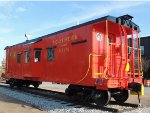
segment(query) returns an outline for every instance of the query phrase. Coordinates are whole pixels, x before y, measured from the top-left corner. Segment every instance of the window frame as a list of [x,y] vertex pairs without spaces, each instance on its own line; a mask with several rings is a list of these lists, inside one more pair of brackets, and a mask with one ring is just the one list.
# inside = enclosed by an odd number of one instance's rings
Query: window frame
[[[31,50],[27,50],[23,52],[25,52],[25,60],[24,58],[25,62],[25,63],[29,63],[30,62]],[[29,56],[28,57],[28,55],[29,55]]]
[[[34,51],[34,62],[41,62],[41,48],[35,48]],[[36,52],[39,52],[40,51],[39,57],[36,57]],[[36,60],[36,58],[37,58],[37,59]]]
[[20,64],[21,62],[21,53],[17,53],[17,63]]
[[47,60],[50,61],[54,61],[55,57],[55,50],[56,46],[52,46],[54,47],[48,47],[47,50]]

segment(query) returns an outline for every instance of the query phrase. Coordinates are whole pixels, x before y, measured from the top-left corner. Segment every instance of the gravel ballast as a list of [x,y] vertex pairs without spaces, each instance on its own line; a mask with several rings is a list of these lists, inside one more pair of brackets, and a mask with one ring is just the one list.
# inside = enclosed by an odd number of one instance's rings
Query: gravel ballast
[[[63,101],[56,100],[52,98],[46,98],[36,95],[28,93],[17,91],[19,90],[13,90],[8,88],[2,87],[0,87],[0,92],[1,94],[9,96],[22,101],[27,103],[39,109],[52,113],[109,113],[108,111],[104,111],[100,109],[94,109],[93,107],[93,109],[85,107],[78,105],[73,105],[72,103],[68,103]],[[140,107],[142,108],[138,108],[134,110],[126,112],[127,113],[150,113],[150,107]],[[111,108],[122,110],[125,109],[130,109],[131,107],[116,105],[109,105],[106,107]]]

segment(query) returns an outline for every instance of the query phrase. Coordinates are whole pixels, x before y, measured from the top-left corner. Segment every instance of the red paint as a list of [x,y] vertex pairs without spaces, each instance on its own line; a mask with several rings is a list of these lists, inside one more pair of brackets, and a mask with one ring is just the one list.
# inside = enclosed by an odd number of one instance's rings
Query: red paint
[[[128,50],[127,35],[131,34],[133,30],[132,29],[110,21],[108,21],[108,38],[109,36],[108,49],[107,46],[106,40],[107,38],[106,33],[107,35],[106,28],[106,21],[102,21],[100,22],[91,24],[83,26],[54,35],[44,38],[40,41],[33,44],[27,45],[20,44],[20,45],[13,46],[6,48],[6,72],[5,76],[9,78],[24,79],[33,80],[54,82],[59,83],[74,84],[88,86],[95,86],[99,89],[107,90],[109,88],[127,88],[130,81],[131,83],[134,77],[133,73],[129,76],[125,69],[128,59]],[[34,48],[41,48],[41,62],[34,62]],[[48,61],[48,55],[47,48],[56,46],[54,50],[54,60]],[[25,51],[30,49],[30,62],[25,63]],[[21,63],[17,63],[17,59],[16,54],[21,53]],[[142,83],[142,78],[139,76],[135,78],[137,82]],[[86,39],[86,42],[78,44],[72,44],[72,42],[82,41]],[[134,58],[134,55],[131,56],[133,57],[130,61],[130,65],[131,64],[130,68],[132,67],[132,63]],[[99,34],[101,35],[100,40],[95,37]],[[105,63],[108,54],[108,65]],[[95,75],[95,73],[103,73],[102,75]],[[104,75],[105,67],[108,66],[106,72]],[[95,83],[97,79],[100,79],[99,82]],[[124,36],[124,40],[121,36],[122,35]],[[89,69],[89,62],[91,67]],[[124,43],[124,45],[120,45]],[[107,54],[107,48],[108,52]],[[90,63],[89,61],[90,57]],[[134,31],[137,32],[139,31]]]

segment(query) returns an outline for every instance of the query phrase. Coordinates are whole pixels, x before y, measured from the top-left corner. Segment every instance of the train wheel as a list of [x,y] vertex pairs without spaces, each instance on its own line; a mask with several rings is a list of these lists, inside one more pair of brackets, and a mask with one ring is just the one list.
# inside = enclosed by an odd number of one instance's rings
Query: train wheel
[[95,95],[95,103],[99,106],[106,106],[109,102],[111,98],[111,95],[109,91],[97,91]]
[[69,85],[67,89],[65,91],[66,95],[68,96],[70,100],[75,101],[79,100],[78,95],[77,97],[77,93],[76,86],[72,85]]
[[129,95],[129,91],[127,90],[123,90],[118,94],[113,96],[113,98],[114,98],[116,102],[121,103],[123,103],[128,99]]
[[26,82],[25,87],[29,87],[31,85],[27,83]]
[[16,85],[17,87],[17,88],[21,89],[23,86],[24,85],[20,83]]
[[16,80],[16,84],[17,88],[21,89],[23,86],[23,80]]
[[13,88],[16,84],[16,80],[14,79],[10,79],[9,82],[10,87],[12,87]]
[[38,89],[37,88],[39,87],[39,83],[35,83],[33,84],[34,88]]

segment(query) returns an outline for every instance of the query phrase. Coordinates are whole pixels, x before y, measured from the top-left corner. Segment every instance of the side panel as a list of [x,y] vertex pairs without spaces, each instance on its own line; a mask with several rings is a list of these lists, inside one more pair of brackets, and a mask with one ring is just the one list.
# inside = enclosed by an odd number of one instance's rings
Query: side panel
[[[92,40],[93,24],[92,24],[90,25],[89,25],[78,28],[71,30],[55,35],[45,38],[38,42],[31,44],[30,47],[24,46],[25,45],[19,46],[15,46],[11,48],[12,53],[10,66],[11,68],[12,76],[16,78],[29,79],[34,80],[45,81],[61,83],[74,84],[86,85],[91,86],[95,85],[95,79],[91,76],[92,74],[92,57],[90,56],[92,53]],[[54,59],[49,61],[48,58],[48,48],[52,48],[50,47],[54,47]],[[35,52],[34,54],[35,49],[40,49],[41,51],[40,58],[40,62],[35,62]],[[31,51],[30,57],[30,61],[29,63],[25,63],[25,52],[23,52],[27,50],[30,49]],[[17,53],[21,53],[21,64],[17,64],[17,56],[16,58]]]
[[10,78],[11,74],[11,62],[10,64],[11,59],[11,55],[10,48],[6,48],[6,64],[5,73],[8,73],[4,75],[4,78]]
[[[23,46],[23,54],[22,58],[23,56],[22,67],[22,72],[23,70],[22,74],[23,78],[25,78],[32,77],[32,68],[31,63],[32,65],[32,60],[33,60],[31,56],[32,56],[32,52],[33,52],[31,49],[30,45],[26,46]],[[25,61],[26,57],[26,52],[29,51],[30,53],[29,57],[30,55],[29,60],[28,62]]]
[[[32,73],[32,77],[35,79],[40,80],[44,75],[45,73],[44,62],[43,58],[44,60],[43,56],[44,58],[43,53],[44,55],[44,49],[46,48],[43,48],[44,44],[42,40],[36,43],[31,46],[31,61]],[[36,61],[35,55],[36,57],[35,52],[36,51],[40,51],[40,53],[39,57],[40,57],[39,61]]]
[[[83,41],[83,43],[77,43],[72,44],[71,48],[72,52],[71,50],[71,55],[70,59],[72,67],[72,75],[74,79],[73,80],[74,83],[80,83],[78,84],[82,83],[91,85],[91,84],[93,85],[91,73],[91,67],[88,66],[91,65],[91,59],[90,55],[92,51],[92,26],[93,25],[89,26],[82,27],[74,31],[73,34],[77,35],[80,38],[76,40],[78,41],[72,41],[74,42],[78,42]],[[90,63],[89,61],[90,59]],[[71,77],[70,78],[71,80]]]
[[[91,41],[92,33],[91,31],[92,27],[90,26],[86,26],[77,29],[62,33],[58,35],[53,36],[46,39],[44,39],[46,43],[46,48],[52,47],[56,47],[54,49],[54,59],[50,61],[46,58],[46,75],[45,77],[46,81],[50,81],[62,83],[67,83],[72,84],[81,83],[88,84],[90,83],[88,78],[91,78],[91,73],[89,72],[86,78],[85,76],[88,69],[89,61],[89,57],[91,49]],[[48,52],[46,52],[46,57],[48,56]],[[83,81],[82,79],[85,77],[85,78]]]
[[[20,45],[21,46],[16,46],[12,48],[7,48],[6,53],[7,51],[6,62],[6,68],[7,66],[6,71],[7,75],[6,76],[10,77],[8,78],[13,78],[14,77],[20,79],[22,78],[22,46]],[[18,57],[16,56],[20,55],[19,61],[19,63],[17,59]]]
[[10,48],[6,48],[6,73],[10,73],[10,62],[9,64],[10,60]]
[[17,46],[15,47],[14,56],[14,63],[15,67],[14,68],[15,72],[15,76],[18,78],[22,78],[22,69],[23,59],[23,55],[22,46]]
[[106,70],[106,57],[108,50],[106,43],[107,42],[106,37],[106,26],[105,28],[106,22],[100,22],[102,23],[98,23],[93,26],[93,36],[92,40],[93,38],[92,45],[92,54],[93,52],[92,59],[92,74],[93,78],[96,78],[104,76],[104,74],[103,74]]

